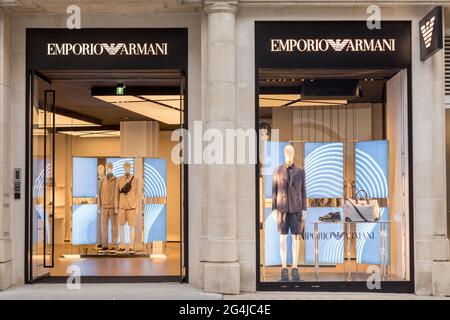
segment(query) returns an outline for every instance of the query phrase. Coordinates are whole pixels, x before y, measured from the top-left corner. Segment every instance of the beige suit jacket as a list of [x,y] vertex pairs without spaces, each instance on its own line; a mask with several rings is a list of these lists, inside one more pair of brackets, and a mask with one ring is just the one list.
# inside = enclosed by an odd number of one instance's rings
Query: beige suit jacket
[[126,194],[119,192],[125,184],[131,180],[133,176],[131,175],[127,178],[125,175],[118,178],[117,181],[115,191],[115,202],[116,200],[115,207],[117,209],[136,209],[137,205],[137,195],[138,197],[137,188],[137,181],[136,176],[131,183],[131,190]]
[[98,202],[99,207],[104,208],[115,208],[115,193],[117,178],[113,176],[109,176],[111,177],[104,177],[100,180],[99,185],[99,204]]

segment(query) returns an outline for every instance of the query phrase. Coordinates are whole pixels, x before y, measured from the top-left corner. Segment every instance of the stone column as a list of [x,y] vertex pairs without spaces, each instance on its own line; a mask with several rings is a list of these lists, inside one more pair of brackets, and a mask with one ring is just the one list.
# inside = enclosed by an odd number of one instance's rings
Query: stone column
[[[240,276],[238,258],[238,249],[236,235],[237,179],[237,169],[235,164],[215,164],[204,164],[205,185],[206,237],[202,250],[202,258],[204,270],[204,290],[210,292],[236,294],[240,292]],[[236,87],[236,58],[235,19],[236,7],[234,3],[216,2],[209,2],[204,8],[207,16],[206,45],[206,104],[203,111],[204,130],[212,134],[216,140],[224,139],[226,130],[236,128],[237,114]],[[223,153],[225,158],[225,148]]]
[[12,258],[11,243],[10,220],[10,197],[11,192],[10,157],[9,159],[10,151],[10,107],[9,103],[10,99],[9,68],[10,31],[9,26],[9,17],[4,13],[0,11],[0,290],[4,290],[10,286],[12,282]]
[[[450,295],[450,256],[449,241],[447,233],[447,219],[445,178],[439,178],[435,183],[435,187],[439,189],[441,199],[438,200],[441,205],[435,205],[439,210],[435,211],[433,228],[432,255],[433,262],[431,267],[432,283],[432,294],[438,296],[446,296]],[[445,77],[445,52],[442,50],[432,58],[430,62],[433,73],[433,80],[435,88],[433,92],[436,103],[435,108],[436,108],[435,117],[433,123],[433,128],[439,139],[433,139],[433,144],[437,144],[434,149],[440,154],[433,154],[434,159],[439,162],[434,164],[434,169],[438,174],[446,172],[445,152],[446,148],[445,133],[446,124],[445,121],[444,95]]]

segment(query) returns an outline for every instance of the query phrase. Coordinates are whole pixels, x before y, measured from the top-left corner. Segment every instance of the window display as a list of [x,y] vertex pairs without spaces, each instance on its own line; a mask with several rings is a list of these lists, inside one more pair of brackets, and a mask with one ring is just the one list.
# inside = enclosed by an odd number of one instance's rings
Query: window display
[[[294,102],[299,96],[292,94],[308,82],[309,88],[318,83],[339,87],[339,81],[308,79],[298,71],[280,70],[278,75],[274,70],[260,70],[260,122],[265,130],[260,145],[261,221],[261,281],[281,283],[358,281],[365,282],[376,272],[382,281],[401,281],[408,280],[406,253],[405,208],[397,205],[402,200],[405,180],[398,180],[397,169],[402,167],[403,158],[396,153],[404,132],[395,137],[392,132],[403,120],[406,106],[397,99],[399,93],[391,90],[393,83],[401,81],[400,77],[391,75],[389,79],[351,79],[356,89],[367,94],[346,97],[346,103],[322,99],[319,104],[312,101],[305,104]],[[399,207],[401,212],[393,210],[392,203]],[[327,77],[325,69],[320,77]],[[386,114],[393,115],[387,119]]]

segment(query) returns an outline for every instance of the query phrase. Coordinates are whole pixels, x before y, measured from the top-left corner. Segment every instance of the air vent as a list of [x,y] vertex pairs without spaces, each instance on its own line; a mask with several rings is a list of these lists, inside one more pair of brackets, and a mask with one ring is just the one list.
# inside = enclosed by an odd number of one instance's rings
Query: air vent
[[358,81],[356,80],[341,79],[337,80],[322,80],[309,81],[307,80],[302,86],[302,98],[306,100],[319,99],[350,99],[354,98],[359,95],[358,88]]
[[445,102],[448,108],[449,106],[450,108],[450,36],[445,36]]

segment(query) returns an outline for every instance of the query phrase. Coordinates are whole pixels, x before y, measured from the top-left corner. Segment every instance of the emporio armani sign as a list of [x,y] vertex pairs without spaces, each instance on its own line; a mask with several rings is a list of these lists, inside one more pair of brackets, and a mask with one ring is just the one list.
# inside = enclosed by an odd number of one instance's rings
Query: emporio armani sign
[[47,43],[47,56],[66,56],[70,55],[81,56],[99,56],[104,55],[119,56],[123,55],[128,56],[145,56],[168,55],[168,43],[163,42],[159,43]]
[[438,6],[433,9],[425,16],[419,21],[420,45],[420,56],[422,61],[423,61],[429,58],[434,54],[443,48],[443,18],[442,7]]
[[348,51],[349,52],[396,52],[396,39],[284,39],[286,40],[278,39],[271,39],[271,52],[291,52],[295,51],[302,52],[325,52],[331,50],[338,52]]
[[422,41],[423,39],[426,48],[432,47],[431,46],[433,35],[434,26],[436,18],[434,15],[433,17],[420,27],[422,36]]

